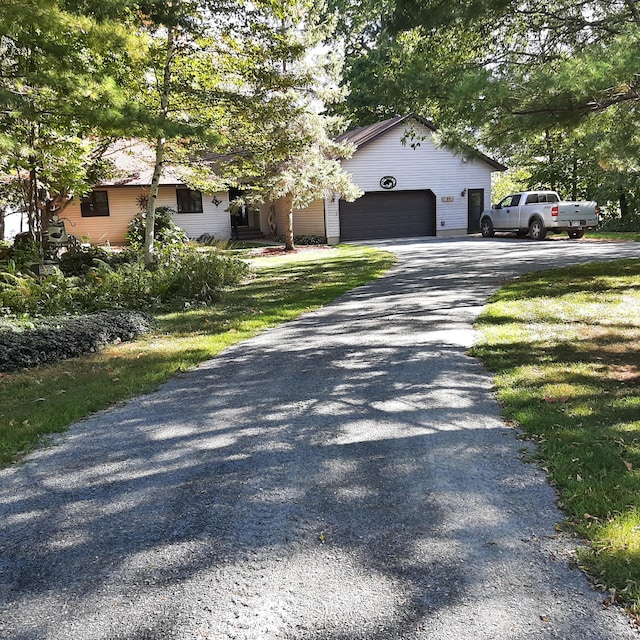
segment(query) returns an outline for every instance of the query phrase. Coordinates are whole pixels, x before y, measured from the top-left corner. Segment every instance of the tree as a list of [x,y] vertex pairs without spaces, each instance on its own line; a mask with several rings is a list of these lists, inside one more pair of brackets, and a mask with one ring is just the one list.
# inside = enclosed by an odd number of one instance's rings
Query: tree
[[[329,52],[322,47],[333,34],[334,22],[325,18],[322,2],[289,2],[288,12],[280,13],[277,33],[285,47],[276,52],[269,66],[276,79],[268,94],[236,114],[235,148],[243,151],[234,155],[236,168],[251,199],[261,202],[285,199],[288,211],[285,241],[286,250],[294,250],[293,209],[303,208],[319,198],[338,195],[351,201],[362,194],[341,167],[340,159],[350,157],[354,150],[351,145],[337,143],[332,139],[344,123],[341,119],[324,114],[323,110],[326,105],[342,98],[342,93],[337,89],[340,66]],[[238,133],[244,144],[240,144]]]
[[[334,197],[337,195],[351,202],[363,193],[352,181],[350,176],[341,169],[340,160],[351,156],[354,150],[353,146],[334,142],[329,135],[331,121],[328,117],[307,111],[300,114],[295,120],[284,123],[280,122],[271,129],[269,136],[271,140],[285,139],[287,143],[283,147],[284,152],[277,155],[270,155],[268,161],[264,163],[260,182],[253,189],[254,196],[263,201],[283,198],[287,204],[287,227],[285,231],[285,249],[289,251],[294,250],[293,211],[307,206],[313,201],[326,196]],[[292,145],[292,140],[298,143]]]
[[591,195],[602,192],[601,185],[627,179],[632,184],[639,168],[640,138],[639,81],[637,62],[640,43],[638,0],[619,2],[564,0],[464,0],[453,7],[437,0],[387,0],[379,10],[367,0],[332,0],[334,10],[350,5],[350,12],[367,14],[367,27],[344,35],[348,44],[345,80],[352,92],[340,112],[366,122],[395,113],[422,112],[438,125],[442,139],[453,147],[465,144],[482,147],[508,164],[545,155],[554,140],[553,161],[537,167],[533,161],[534,174],[567,187],[566,193],[578,193],[588,186]]
[[88,190],[100,167],[99,158],[100,143],[90,138],[107,126],[115,128],[127,117],[119,108],[123,105],[116,80],[124,67],[123,54],[129,47],[131,38],[119,24],[86,16],[70,1],[63,4],[54,0],[5,1],[0,8],[0,174],[14,183],[11,202],[27,212],[30,233],[34,239],[41,239],[43,227],[51,215],[61,213],[72,197]]
[[[142,137],[152,142],[155,150],[155,164],[146,215],[145,262],[153,264],[153,228],[158,189],[165,164],[168,160],[181,166],[187,183],[202,190],[213,190],[221,187],[224,181],[237,181],[240,177],[228,175],[231,169],[246,168],[246,162],[224,162],[208,173],[202,170],[202,155],[208,152],[227,153],[236,158],[248,157],[247,141],[254,137],[256,119],[280,109],[282,117],[295,113],[298,105],[284,104],[280,97],[288,89],[305,83],[306,79],[281,68],[281,63],[294,61],[305,53],[304,47],[280,28],[290,15],[305,14],[310,2],[263,0],[245,3],[232,0],[190,0],[177,3],[170,0],[139,4],[139,29],[148,36],[150,44],[146,70],[140,74],[140,83],[132,88],[132,95],[138,97],[152,117],[143,123]],[[240,145],[241,132],[245,139]]]

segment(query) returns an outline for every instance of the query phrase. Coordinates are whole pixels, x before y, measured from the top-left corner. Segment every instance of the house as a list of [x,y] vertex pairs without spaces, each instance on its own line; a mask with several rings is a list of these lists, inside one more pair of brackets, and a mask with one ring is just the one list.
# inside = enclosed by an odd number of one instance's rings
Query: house
[[[436,144],[434,137],[435,126],[419,116],[410,114],[352,130],[339,136],[336,140],[352,143],[357,149],[351,158],[343,161],[342,165],[365,194],[352,204],[332,195],[314,202],[307,208],[294,211],[294,235],[319,235],[331,243],[341,241],[420,236],[452,236],[478,232],[481,211],[491,204],[491,173],[497,171],[503,171],[507,168],[477,151],[461,154]],[[286,208],[284,202],[275,202],[277,228],[286,228]],[[262,210],[261,229],[267,230],[266,210]]]
[[[129,223],[146,205],[150,189],[154,165],[154,156],[152,150],[142,143],[128,141],[110,148],[103,157],[114,165],[114,175],[98,183],[91,192],[81,199],[75,199],[65,209],[62,215],[68,233],[95,244],[109,243],[117,245],[125,243]],[[204,234],[226,239],[231,238],[231,226],[229,210],[230,191],[206,194],[190,189],[177,169],[173,167],[166,167],[160,181],[157,204],[175,210],[174,219],[177,225],[184,229],[190,238],[196,238]]]
[[[479,232],[480,213],[491,204],[491,174],[496,171],[504,171],[507,167],[474,150],[463,154],[437,144],[434,125],[420,116],[410,114],[352,130],[338,137],[338,141],[352,143],[356,150],[352,157],[342,161],[342,165],[365,194],[352,204],[330,194],[302,209],[294,211],[294,235],[321,237],[331,244],[343,241],[422,236],[453,236]],[[112,159],[119,173],[116,177],[100,182],[88,196],[68,206],[64,213],[71,226],[70,233],[96,243],[110,242],[115,245],[124,242],[128,223],[146,202],[153,169],[153,158],[148,148],[129,143],[130,148],[115,152]],[[241,193],[233,190],[206,195],[189,189],[175,168],[166,168],[161,183],[157,205],[174,208],[174,220],[192,239],[206,233],[227,240],[232,234],[228,203]],[[270,235],[275,227],[280,234],[286,230],[288,211],[284,200],[266,204],[259,210],[241,213],[240,225]]]

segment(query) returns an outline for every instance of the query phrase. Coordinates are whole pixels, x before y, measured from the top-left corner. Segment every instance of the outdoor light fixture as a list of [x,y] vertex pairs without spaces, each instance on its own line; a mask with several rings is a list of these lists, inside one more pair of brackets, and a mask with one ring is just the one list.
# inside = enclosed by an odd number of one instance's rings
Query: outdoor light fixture
[[460,197],[465,197],[467,192],[467,190],[465,189],[463,189],[460,195],[462,196]]
[[217,208],[222,201],[220,200],[214,195],[213,200],[212,198],[212,202]]

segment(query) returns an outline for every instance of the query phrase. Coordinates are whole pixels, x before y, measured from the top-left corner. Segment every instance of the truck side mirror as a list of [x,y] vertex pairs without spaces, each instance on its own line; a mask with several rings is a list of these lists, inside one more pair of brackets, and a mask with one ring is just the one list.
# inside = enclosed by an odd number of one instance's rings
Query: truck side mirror
[[498,203],[491,206],[493,207],[491,208],[496,209],[501,209],[502,207],[500,203]]

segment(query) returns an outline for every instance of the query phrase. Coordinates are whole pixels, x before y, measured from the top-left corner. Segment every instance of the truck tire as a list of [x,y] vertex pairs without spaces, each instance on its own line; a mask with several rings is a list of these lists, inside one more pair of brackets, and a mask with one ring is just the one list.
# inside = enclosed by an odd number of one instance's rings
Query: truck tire
[[547,232],[546,228],[543,222],[540,218],[534,218],[531,222],[529,226],[529,235],[531,239],[536,240],[544,240],[546,236]]
[[485,217],[481,220],[480,224],[480,228],[482,236],[486,238],[492,237],[496,234],[492,223],[490,219]]
[[579,230],[570,230],[568,231],[568,235],[570,239],[579,239],[583,237],[585,232],[583,232],[585,231],[581,229]]

